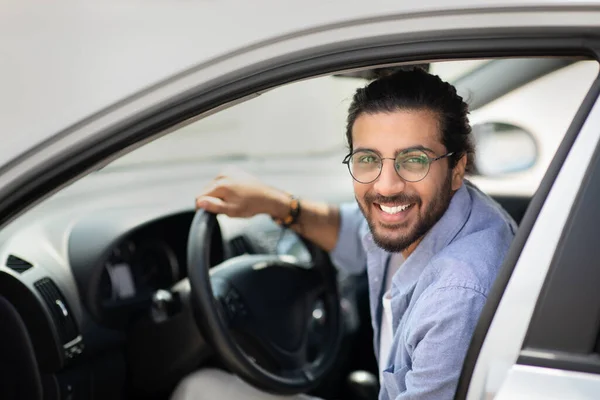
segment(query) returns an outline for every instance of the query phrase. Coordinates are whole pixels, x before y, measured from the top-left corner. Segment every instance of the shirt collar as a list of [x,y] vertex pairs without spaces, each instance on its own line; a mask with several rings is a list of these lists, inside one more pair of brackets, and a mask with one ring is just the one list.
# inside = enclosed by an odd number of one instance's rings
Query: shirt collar
[[[446,211],[437,223],[430,229],[414,251],[405,261],[405,262],[418,260],[417,264],[423,266],[437,253],[447,246],[456,236],[464,226],[471,212],[472,200],[467,188],[467,183],[464,183],[454,194]],[[366,250],[369,253],[384,252],[375,243],[372,234],[368,228],[363,234],[362,240]]]

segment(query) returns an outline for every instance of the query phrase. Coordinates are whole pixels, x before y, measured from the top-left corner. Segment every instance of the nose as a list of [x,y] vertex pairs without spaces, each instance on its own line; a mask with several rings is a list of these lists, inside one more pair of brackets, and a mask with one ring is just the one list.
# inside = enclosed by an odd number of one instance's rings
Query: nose
[[381,173],[380,175],[373,185],[374,190],[379,194],[383,196],[391,196],[399,193],[404,190],[406,183],[397,173],[394,167],[394,160],[383,160]]

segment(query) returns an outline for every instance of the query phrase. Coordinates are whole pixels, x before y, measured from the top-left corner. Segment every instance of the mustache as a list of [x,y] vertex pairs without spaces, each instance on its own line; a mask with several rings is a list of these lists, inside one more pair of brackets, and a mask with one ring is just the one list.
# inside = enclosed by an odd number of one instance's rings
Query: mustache
[[367,194],[364,196],[364,200],[369,203],[377,203],[381,204],[390,203],[416,203],[420,202],[420,197],[416,195],[408,195],[404,193],[399,193],[392,196],[385,196],[378,194]]

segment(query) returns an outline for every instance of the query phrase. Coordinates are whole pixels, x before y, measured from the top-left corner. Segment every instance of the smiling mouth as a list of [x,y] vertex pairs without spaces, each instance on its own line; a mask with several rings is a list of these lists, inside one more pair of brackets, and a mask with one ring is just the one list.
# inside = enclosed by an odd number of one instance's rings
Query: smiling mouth
[[380,204],[375,203],[381,210],[387,214],[391,215],[395,215],[407,210],[408,209],[413,206],[414,203],[407,204],[395,206],[387,206]]

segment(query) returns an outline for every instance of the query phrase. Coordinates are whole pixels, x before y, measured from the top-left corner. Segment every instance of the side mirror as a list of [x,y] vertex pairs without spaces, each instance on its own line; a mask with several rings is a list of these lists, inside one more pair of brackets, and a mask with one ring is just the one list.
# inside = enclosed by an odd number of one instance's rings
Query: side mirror
[[524,129],[511,124],[496,122],[487,122],[473,125],[472,130],[474,135],[476,147],[475,162],[475,175],[495,177],[513,173],[525,171],[534,166],[538,158],[538,149],[536,141],[532,134]]

